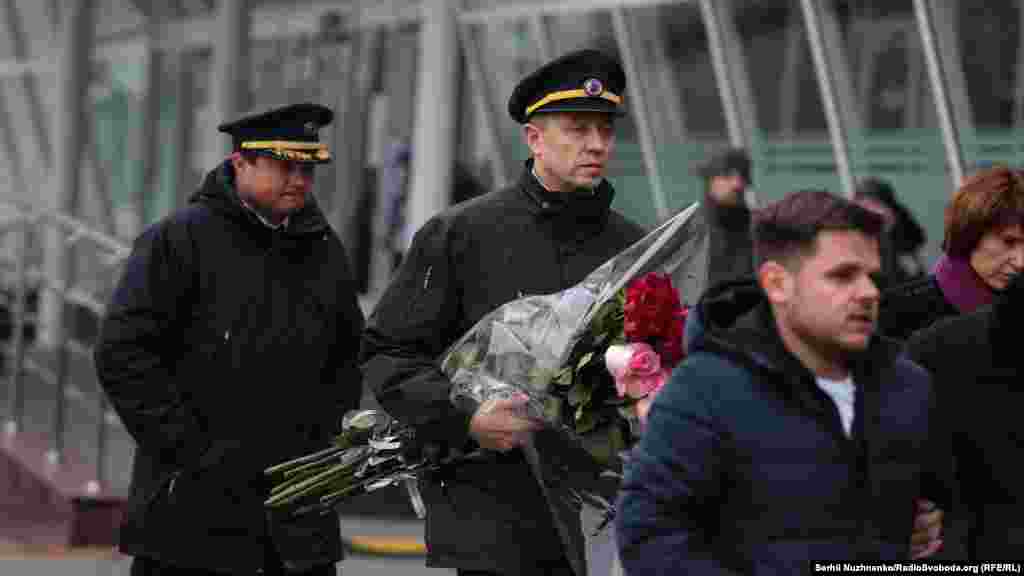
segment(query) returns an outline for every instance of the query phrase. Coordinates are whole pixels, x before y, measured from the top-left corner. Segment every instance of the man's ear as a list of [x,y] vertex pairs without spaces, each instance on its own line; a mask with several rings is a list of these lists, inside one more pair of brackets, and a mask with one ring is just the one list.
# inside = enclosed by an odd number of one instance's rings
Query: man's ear
[[523,129],[524,139],[527,146],[530,150],[531,156],[536,157],[541,150],[543,141],[543,134],[541,125],[538,123],[531,123],[524,124]]
[[791,301],[795,286],[795,279],[790,271],[781,263],[772,260],[764,263],[758,268],[757,274],[758,282],[771,304],[776,305],[783,305]]
[[243,168],[246,163],[245,159],[240,152],[234,151],[228,157],[231,162],[232,166],[236,173],[237,173]]

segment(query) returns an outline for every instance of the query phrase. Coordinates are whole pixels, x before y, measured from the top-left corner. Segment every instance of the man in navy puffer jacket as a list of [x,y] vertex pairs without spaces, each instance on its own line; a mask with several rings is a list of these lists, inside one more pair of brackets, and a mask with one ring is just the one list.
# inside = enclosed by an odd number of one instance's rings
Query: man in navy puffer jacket
[[879,217],[826,192],[798,192],[758,212],[754,228],[758,281],[729,283],[705,295],[699,312],[704,332],[691,343],[690,355],[652,405],[646,432],[627,467],[617,518],[617,538],[623,565],[628,574],[798,574],[806,571],[809,561],[905,560],[909,557],[915,498],[925,497],[948,511],[953,500],[953,475],[948,436],[935,417],[929,374],[905,358],[899,346],[874,335],[879,296],[872,277],[880,268],[878,241],[882,225]]

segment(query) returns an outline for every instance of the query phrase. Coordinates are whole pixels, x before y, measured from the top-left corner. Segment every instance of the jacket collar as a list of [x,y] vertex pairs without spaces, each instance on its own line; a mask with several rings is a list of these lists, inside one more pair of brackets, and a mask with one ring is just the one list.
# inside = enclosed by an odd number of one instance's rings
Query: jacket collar
[[[773,376],[770,380],[779,383],[779,394],[816,413],[824,414],[829,408],[816,389],[815,376],[785,346],[775,324],[775,320],[766,298],[752,281],[729,283],[723,291],[709,293],[698,306],[707,330],[695,347],[725,356],[754,371]],[[899,344],[876,334],[864,352],[852,355],[850,359],[851,372],[859,391],[868,402],[874,401],[880,380],[887,369],[894,365],[901,352]]]
[[593,224],[603,225],[607,218],[615,192],[606,178],[591,194],[584,193],[550,192],[543,187],[533,170],[533,158],[525,162],[517,187],[528,200],[527,204],[531,212],[544,217],[576,218],[582,225]]

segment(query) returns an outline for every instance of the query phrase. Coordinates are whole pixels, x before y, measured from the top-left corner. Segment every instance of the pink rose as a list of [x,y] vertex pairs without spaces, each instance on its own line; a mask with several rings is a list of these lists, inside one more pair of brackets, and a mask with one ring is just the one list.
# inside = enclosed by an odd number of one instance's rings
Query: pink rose
[[668,376],[668,371],[662,368],[660,358],[656,351],[646,343],[633,343],[633,344],[609,346],[605,354],[605,365],[615,381],[619,397],[628,396],[635,399],[642,398],[661,388],[664,384]]

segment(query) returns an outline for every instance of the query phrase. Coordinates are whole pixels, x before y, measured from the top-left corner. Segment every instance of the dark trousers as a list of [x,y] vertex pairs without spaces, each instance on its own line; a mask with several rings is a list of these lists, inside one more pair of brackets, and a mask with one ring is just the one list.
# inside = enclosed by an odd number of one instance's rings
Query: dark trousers
[[[135,557],[132,561],[130,576],[228,576],[224,573],[211,571],[199,568],[188,568],[167,564],[154,559],[142,557]],[[298,572],[286,572],[282,563],[272,546],[268,545],[265,550],[264,570],[259,576],[336,576],[336,568],[334,564],[316,567],[306,571]],[[230,576],[250,576],[248,573],[235,573]],[[251,576],[256,576],[255,572]]]

